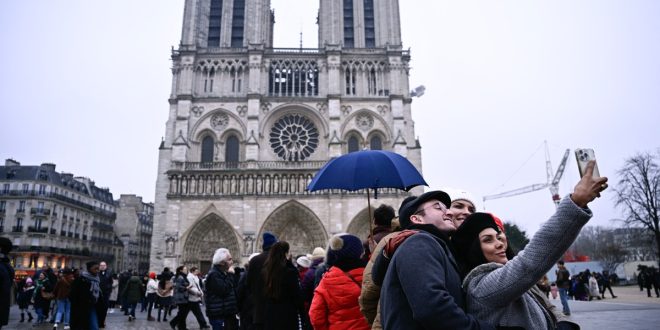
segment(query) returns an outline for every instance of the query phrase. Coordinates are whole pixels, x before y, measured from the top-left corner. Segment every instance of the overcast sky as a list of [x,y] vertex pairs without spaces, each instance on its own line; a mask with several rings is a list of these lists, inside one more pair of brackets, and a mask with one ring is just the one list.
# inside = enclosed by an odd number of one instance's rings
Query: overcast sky
[[[643,1],[411,1],[400,1],[403,45],[411,50],[410,86],[426,85],[426,94],[412,102],[416,133],[422,146],[423,173],[432,188],[451,187],[468,190],[480,201],[482,196],[546,181],[543,141],[547,139],[554,170],[566,148],[594,147],[601,172],[616,185],[616,172],[635,152],[654,151],[659,148],[660,96],[660,1]],[[165,130],[171,81],[170,49],[179,44],[184,0],[46,1],[0,1],[0,97],[1,103],[0,158],[13,158],[28,166],[53,161],[58,170],[92,178],[100,186],[109,187],[116,198],[125,192],[140,195],[147,201],[154,201],[158,146]],[[317,0],[275,0],[275,47],[298,47],[301,29],[305,47],[317,47]],[[486,202],[487,210],[532,232],[555,210],[547,189],[532,193]],[[595,216],[590,224],[612,226],[621,213],[613,207],[612,192],[605,192],[603,197],[592,204]],[[560,195],[568,194],[579,178],[572,152],[560,188]]]

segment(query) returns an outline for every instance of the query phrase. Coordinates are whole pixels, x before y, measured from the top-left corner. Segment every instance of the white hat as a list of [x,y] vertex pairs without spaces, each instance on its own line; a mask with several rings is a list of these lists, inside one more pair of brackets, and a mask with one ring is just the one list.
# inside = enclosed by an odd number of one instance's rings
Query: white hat
[[296,261],[297,265],[305,268],[309,268],[311,266],[311,262],[310,259],[305,256],[300,256]]
[[326,255],[326,250],[320,247],[317,247],[313,250],[310,260],[313,260],[324,259]]

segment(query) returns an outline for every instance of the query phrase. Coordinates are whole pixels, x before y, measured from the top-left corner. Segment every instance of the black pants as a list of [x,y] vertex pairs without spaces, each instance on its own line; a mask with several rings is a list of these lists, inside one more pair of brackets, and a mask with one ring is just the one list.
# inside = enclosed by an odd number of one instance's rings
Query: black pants
[[96,310],[98,323],[99,327],[105,327],[105,323],[107,315],[107,311],[109,303],[109,300],[105,300],[102,296],[98,302],[96,306]]
[[197,320],[200,326],[200,328],[208,326],[206,319],[204,315],[201,310],[200,302],[190,302],[188,303],[190,312],[192,312]]
[[601,293],[603,298],[605,298],[605,293],[608,288],[612,297],[616,297],[615,296],[611,287],[610,284],[604,284],[602,288],[602,292]]
[[186,304],[177,304],[177,314],[170,322],[171,325],[176,325],[178,330],[183,330],[187,329],[186,326],[186,321],[188,314],[190,310],[189,303],[184,303]]

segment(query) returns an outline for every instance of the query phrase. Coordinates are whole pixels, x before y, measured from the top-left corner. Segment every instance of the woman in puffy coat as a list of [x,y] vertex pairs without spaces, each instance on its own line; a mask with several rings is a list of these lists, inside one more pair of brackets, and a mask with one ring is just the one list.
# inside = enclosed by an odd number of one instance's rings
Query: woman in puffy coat
[[227,248],[220,248],[215,251],[212,261],[213,265],[206,278],[204,293],[206,313],[213,330],[221,330],[225,329],[230,330],[238,329],[238,323],[236,317],[238,310],[234,278],[230,266],[233,264],[231,255]]
[[361,240],[357,237],[349,234],[333,236],[330,240],[327,263],[332,267],[325,273],[319,285],[315,290],[309,313],[310,321],[315,330],[334,329],[371,329],[360,310],[358,299],[360,295],[363,274],[365,263],[361,258],[364,251]]

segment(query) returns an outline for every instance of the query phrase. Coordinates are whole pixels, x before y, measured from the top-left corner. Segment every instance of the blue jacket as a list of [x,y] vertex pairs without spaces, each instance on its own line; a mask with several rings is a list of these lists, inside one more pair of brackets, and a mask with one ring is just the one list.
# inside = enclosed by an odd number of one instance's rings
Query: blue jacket
[[[412,229],[419,229],[420,232],[407,238],[397,249],[389,263],[383,282],[380,301],[381,313],[381,319],[384,329],[495,329],[490,325],[479,321],[474,317],[465,313],[465,301],[457,265],[446,242],[448,238],[435,227],[431,225],[414,225]],[[377,259],[372,274],[374,278],[381,276],[378,265],[386,259],[382,254]]]

